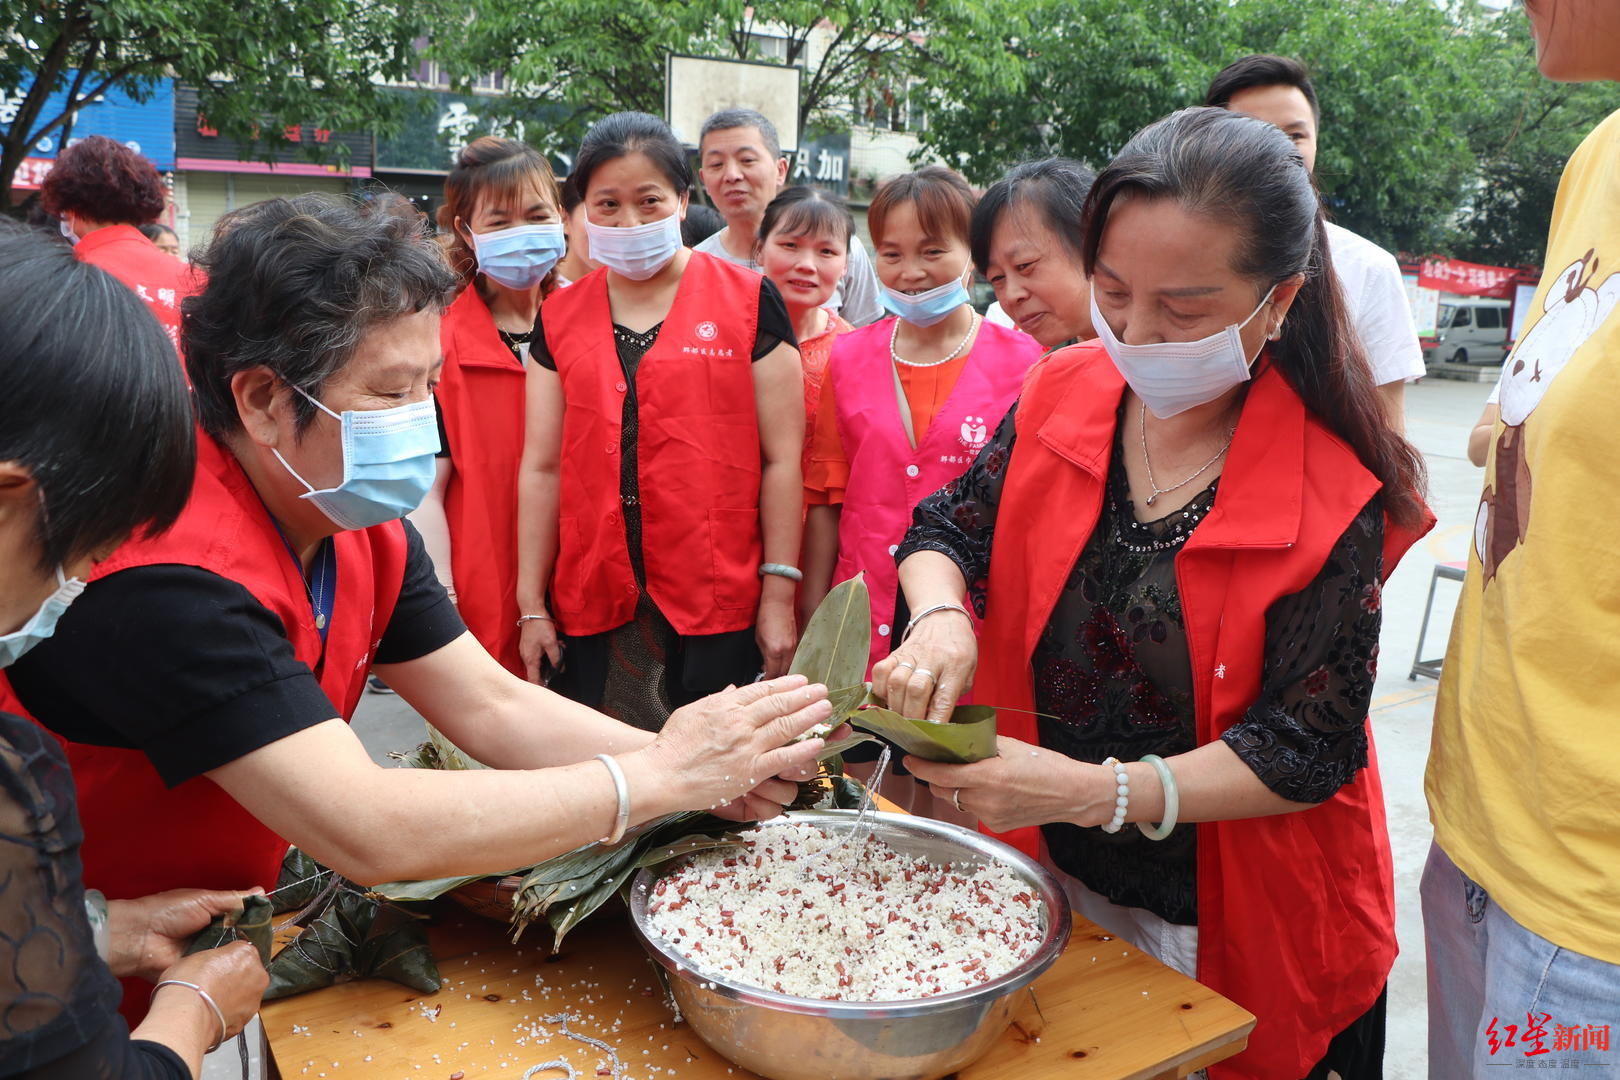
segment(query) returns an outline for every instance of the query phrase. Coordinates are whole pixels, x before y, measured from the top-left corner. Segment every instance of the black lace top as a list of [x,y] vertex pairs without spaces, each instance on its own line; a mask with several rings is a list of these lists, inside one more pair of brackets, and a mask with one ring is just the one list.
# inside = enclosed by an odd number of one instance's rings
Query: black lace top
[[92,930],[85,911],[80,850],[82,839],[69,767],[56,741],[31,722],[0,712],[0,1077],[34,1080],[189,1080],[190,1070],[174,1052],[155,1043],[130,1040],[127,1027],[117,1011],[121,988],[95,952]]
[[[1151,752],[1167,758],[1196,748],[1192,677],[1175,570],[1175,557],[1218,498],[1219,480],[1212,482],[1183,508],[1153,522],[1140,523],[1132,509],[1117,436],[1101,517],[1067,582],[1032,656],[1036,710],[1041,744],[1081,761],[1100,762],[1111,755],[1132,762]],[[1382,513],[1374,499],[1339,540],[1310,586],[1277,601],[1268,612],[1261,696],[1221,737],[1269,788],[1287,799],[1313,804],[1329,797],[1367,763],[1364,721],[1370,703],[1380,625]],[[1166,841],[1153,842],[1132,826],[1113,834],[1064,822],[1042,827],[1052,858],[1058,866],[1116,904],[1144,908],[1175,924],[1196,925],[1196,828],[1179,826]],[[919,550],[938,550],[953,559],[969,583],[970,601],[983,613],[996,513],[1015,439],[1014,406],[966,474],[920,504],[897,559]]]

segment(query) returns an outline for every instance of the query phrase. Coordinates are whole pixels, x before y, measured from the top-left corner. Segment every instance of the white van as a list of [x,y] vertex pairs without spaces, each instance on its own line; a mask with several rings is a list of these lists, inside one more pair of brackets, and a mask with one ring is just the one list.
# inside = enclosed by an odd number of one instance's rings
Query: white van
[[1508,351],[1511,314],[1509,301],[1503,300],[1458,297],[1440,302],[1435,343],[1424,349],[1424,360],[1456,363],[1499,364],[1503,362]]

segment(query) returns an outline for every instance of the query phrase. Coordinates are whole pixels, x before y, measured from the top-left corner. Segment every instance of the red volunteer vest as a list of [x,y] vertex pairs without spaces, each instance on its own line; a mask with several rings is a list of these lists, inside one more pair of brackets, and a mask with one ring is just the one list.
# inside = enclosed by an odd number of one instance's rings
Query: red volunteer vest
[[[1278,816],[1198,824],[1198,979],[1257,1015],[1259,1022],[1244,1053],[1209,1069],[1212,1080],[1298,1080],[1321,1059],[1332,1037],[1369,1009],[1384,985],[1396,954],[1391,855],[1376,757],[1369,744],[1369,766],[1330,799],[1311,809]],[[1335,542],[1381,485],[1349,448],[1309,414],[1282,374],[1267,367],[1249,389],[1214,507],[1177,556],[1176,566],[1193,676],[1199,745],[1215,740],[1257,699],[1261,684],[1266,612],[1275,600],[1304,588],[1318,573]],[[1035,743],[1037,731],[1034,708],[1030,658],[1058,597],[1100,516],[1123,381],[1099,344],[1065,348],[1040,366],[1019,403],[1017,439],[1000,503],[976,690],[977,698],[1003,707],[1001,733]],[[1384,575],[1433,522],[1417,533],[1386,525]],[[1034,855],[1039,831],[1025,828],[1002,837]]]
[[452,469],[445,498],[458,610],[472,633],[505,668],[520,676],[525,674],[518,648],[516,585],[517,475],[523,446],[525,410],[525,371],[501,339],[488,307],[474,285],[467,286],[449,307],[440,323],[444,364],[436,394],[451,451]]
[[84,236],[74,248],[76,257],[109,273],[123,283],[144,302],[164,328],[179,355],[180,301],[197,290],[194,274],[187,264],[160,250],[132,225],[113,225],[96,230]]
[[[132,567],[167,564],[196,566],[242,584],[260,603],[280,618],[297,657],[314,671],[338,715],[348,720],[359,700],[373,653],[394,610],[403,581],[407,544],[400,522],[337,534],[337,591],[323,652],[302,573],[235,456],[199,432],[199,462],[193,493],[177,524],[161,538],[131,541],[95,569],[93,581]],[[115,899],[133,898],[173,888],[273,888],[288,845],[209,778],[200,776],[168,789],[142,751],[62,741],[73,771],[85,841],[82,850],[85,884]],[[146,1011],[149,986],[128,980],[122,1010],[133,1026]],[[0,672],[0,710],[25,712]],[[175,642],[206,658],[206,642]],[[94,677],[94,657],[86,659],[86,677]]]
[[965,472],[1015,399],[1026,374],[1042,352],[1033,337],[984,322],[957,381],[926,431],[917,433],[918,447],[911,447],[900,417],[889,345],[894,319],[890,318],[843,335],[835,341],[827,373],[832,382],[840,440],[850,469],[839,527],[839,555],[833,579],[836,583],[864,570],[871,599],[872,621],[869,667],[892,651],[898,582],[895,554],[919,502]]
[[[648,593],[679,635],[704,635],[745,629],[754,625],[761,588],[757,572],[762,556],[759,498],[762,468],[751,359],[756,337],[761,274],[692,251],[661,332],[636,371],[638,477],[643,528],[642,547]],[[600,269],[545,300],[542,319],[547,347],[555,362],[564,393],[557,559],[550,584],[552,610],[564,631],[575,636],[605,632],[632,621],[638,592],[630,561],[619,493],[622,411],[627,385],[615,348],[605,269]]]

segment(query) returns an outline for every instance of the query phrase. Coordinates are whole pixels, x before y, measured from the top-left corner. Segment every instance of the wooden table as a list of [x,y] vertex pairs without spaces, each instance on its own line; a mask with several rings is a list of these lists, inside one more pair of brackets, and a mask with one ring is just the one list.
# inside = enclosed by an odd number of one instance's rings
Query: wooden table
[[[626,1067],[625,1080],[750,1080],[754,1075],[729,1064],[682,1024],[673,1025],[653,966],[631,934],[627,911],[606,908],[569,935],[563,956],[550,956],[549,930],[534,926],[518,946],[507,941],[504,925],[462,913],[443,900],[442,918],[428,931],[445,984],[437,995],[424,995],[379,979],[355,982],[266,1004],[261,1012],[270,1055],[285,1080],[473,1080],[476,1076],[519,1080],[530,1066],[558,1058],[570,1059],[582,1079],[594,1080],[607,1054],[557,1034],[559,1025],[541,1019],[564,1011],[578,1015],[569,1029],[613,1044]],[[956,1074],[958,1080],[1142,1080],[1180,1077],[1242,1051],[1255,1022],[1253,1015],[1076,915],[1070,946],[1029,992],[1019,994],[1014,1023],[986,1056]],[[536,1074],[535,1080],[562,1080],[559,1070]]]

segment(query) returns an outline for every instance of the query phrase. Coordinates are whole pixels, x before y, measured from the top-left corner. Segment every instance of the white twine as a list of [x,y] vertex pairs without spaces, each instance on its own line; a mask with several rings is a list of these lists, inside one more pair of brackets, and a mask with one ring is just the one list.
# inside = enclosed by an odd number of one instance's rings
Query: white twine
[[[611,1077],[618,1080],[624,1068],[614,1047],[605,1041],[571,1031],[568,1027],[569,1022],[579,1018],[576,1014],[561,1013],[540,1017],[543,1023],[560,1025],[559,1032],[564,1036],[608,1053],[611,1063]],[[549,1070],[564,1070],[569,1080],[576,1080],[579,1072],[569,1063],[561,1058],[532,1066],[523,1075],[521,1080],[532,1080],[535,1074]]]

